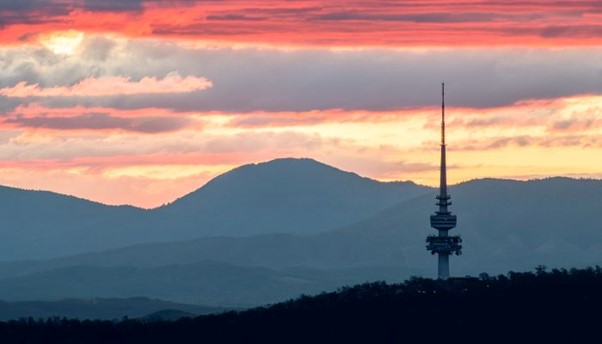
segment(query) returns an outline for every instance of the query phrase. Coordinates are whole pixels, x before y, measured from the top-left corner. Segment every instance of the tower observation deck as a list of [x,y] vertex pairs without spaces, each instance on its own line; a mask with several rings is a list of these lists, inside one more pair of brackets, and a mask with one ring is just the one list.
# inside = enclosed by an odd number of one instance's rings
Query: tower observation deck
[[440,179],[440,186],[439,193],[436,197],[438,209],[430,218],[431,227],[438,231],[438,235],[429,235],[426,240],[427,244],[425,248],[433,254],[438,254],[438,278],[444,280],[449,278],[449,256],[452,254],[460,255],[462,253],[461,238],[458,236],[449,236],[448,231],[456,227],[457,217],[447,209],[452,204],[450,196],[447,189],[446,160],[445,125],[445,103],[444,82],[442,85],[442,109],[441,132],[441,156]]

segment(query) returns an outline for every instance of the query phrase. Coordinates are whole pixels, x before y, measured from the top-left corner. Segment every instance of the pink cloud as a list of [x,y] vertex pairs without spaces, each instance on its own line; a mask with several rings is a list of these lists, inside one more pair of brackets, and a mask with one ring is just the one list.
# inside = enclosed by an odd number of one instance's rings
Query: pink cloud
[[57,130],[119,130],[143,133],[161,133],[175,131],[182,129],[187,126],[190,122],[187,118],[175,117],[163,117],[149,116],[134,118],[122,117],[118,117],[105,113],[85,113],[81,115],[73,117],[46,117],[42,116],[36,117],[29,117],[17,116],[13,118],[4,119],[4,123],[14,125],[19,128],[41,128]]
[[16,85],[12,87],[7,87],[0,89],[0,95],[8,97],[24,98],[27,97],[91,97],[121,95],[154,94],[184,93],[208,89],[212,86],[212,82],[202,77],[196,77],[192,76],[182,77],[176,73],[170,73],[162,79],[158,79],[154,77],[145,77],[137,81],[132,81],[129,77],[113,76],[91,77],[85,79],[76,84],[69,86],[40,87],[38,83],[29,85],[25,82],[20,82]]
[[[386,122],[393,122],[407,117],[425,113],[423,109],[407,109],[392,111],[351,111],[340,109],[330,109],[328,110],[318,110],[299,112],[253,112],[235,115],[229,123],[231,127],[250,128],[273,127],[284,127],[305,126],[318,125],[324,123],[340,123],[363,122],[377,123]],[[431,111],[436,112],[436,110]]]
[[38,6],[27,6],[15,1],[0,5],[0,41],[14,43],[22,40],[33,32],[73,29],[89,32],[109,32],[138,37],[168,36],[189,39],[216,40],[243,43],[262,43],[286,45],[429,45],[433,46],[468,45],[599,45],[601,28],[599,20],[600,1],[548,1],[542,0],[520,1],[399,1],[381,0],[367,1],[321,0],[275,1],[254,0],[238,1],[152,1],[118,2],[95,1],[93,7],[81,2],[48,0]]

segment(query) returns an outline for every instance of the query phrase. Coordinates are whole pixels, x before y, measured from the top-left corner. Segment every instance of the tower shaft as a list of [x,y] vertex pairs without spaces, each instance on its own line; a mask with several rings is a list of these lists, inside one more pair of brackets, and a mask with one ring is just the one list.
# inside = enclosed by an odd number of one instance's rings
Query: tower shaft
[[445,280],[449,278],[449,254],[442,253],[438,253],[438,279]]
[[447,183],[446,153],[445,130],[445,101],[444,82],[442,85],[442,100],[441,109],[442,113],[441,122],[441,144],[440,181],[439,194],[436,196],[438,209],[435,214],[430,216],[431,227],[439,231],[437,236],[428,236],[426,241],[428,242],[427,249],[433,254],[438,253],[438,279],[449,279],[449,255],[453,253],[460,255],[462,246],[460,244],[462,240],[459,236],[449,236],[448,231],[456,227],[457,217],[450,212],[448,208],[451,204],[451,198],[448,192]]

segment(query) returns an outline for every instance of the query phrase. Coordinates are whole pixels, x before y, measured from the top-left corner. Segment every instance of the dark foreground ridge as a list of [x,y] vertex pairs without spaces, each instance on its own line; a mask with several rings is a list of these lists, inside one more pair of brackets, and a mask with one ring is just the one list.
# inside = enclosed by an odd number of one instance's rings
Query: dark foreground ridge
[[479,278],[451,279],[445,282],[421,278],[413,278],[401,284],[390,285],[383,282],[368,283],[312,297],[303,296],[291,301],[245,311],[186,318],[171,322],[159,321],[123,320],[119,322],[57,319],[40,320],[28,319],[0,323],[0,343],[189,343],[341,343],[345,342],[382,343],[481,342],[485,343],[564,342],[576,343],[597,341],[599,337],[599,312],[602,307],[602,267],[595,268],[547,271],[542,265],[534,272],[519,273],[515,272],[492,277],[482,273]]

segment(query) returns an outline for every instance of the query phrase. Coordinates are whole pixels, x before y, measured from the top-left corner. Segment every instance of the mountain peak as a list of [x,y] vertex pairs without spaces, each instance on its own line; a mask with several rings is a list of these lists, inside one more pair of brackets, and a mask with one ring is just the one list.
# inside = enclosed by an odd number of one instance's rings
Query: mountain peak
[[357,182],[363,184],[377,185],[384,184],[370,178],[362,177],[355,173],[344,171],[334,167],[310,158],[279,158],[269,161],[242,165],[216,177],[200,188],[171,203],[172,204],[185,202],[199,194],[214,193],[229,194],[249,191],[266,197],[274,192],[280,195],[287,192],[303,194],[309,190],[320,192],[323,187],[328,189],[337,184]]
[[[282,158],[260,163],[245,165],[218,176],[196,191],[185,196],[166,206],[162,210],[177,216],[191,213],[198,217],[198,224],[207,223],[207,227],[215,227],[230,223],[228,231],[213,234],[241,234],[246,235],[282,232],[289,233],[312,233],[330,229],[342,223],[348,224],[373,214],[408,197],[424,192],[424,188],[408,183],[384,183],[347,172],[309,158]],[[227,218],[215,216],[224,213],[230,214]],[[253,229],[251,223],[257,224]],[[212,229],[204,228],[200,231]]]
[[255,169],[265,171],[273,170],[280,173],[286,172],[295,174],[299,172],[305,173],[312,171],[326,173],[347,174],[366,179],[370,179],[368,178],[361,177],[355,173],[345,171],[310,158],[295,158],[290,157],[286,158],[279,158],[264,162],[243,165],[224,174],[228,174],[240,170],[248,170]]
[[332,167],[328,165],[311,158],[304,157],[300,158],[288,157],[284,157],[282,158],[278,158],[268,161],[251,164],[249,165],[302,165],[311,166],[309,165],[319,166]]

